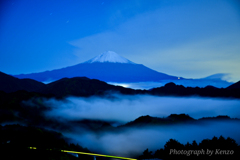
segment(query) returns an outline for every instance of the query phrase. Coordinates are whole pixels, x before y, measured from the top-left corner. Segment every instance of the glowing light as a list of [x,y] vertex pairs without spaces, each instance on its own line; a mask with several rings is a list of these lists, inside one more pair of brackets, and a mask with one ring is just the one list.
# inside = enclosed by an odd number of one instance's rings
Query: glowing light
[[130,84],[120,83],[108,82],[106,83],[111,84],[117,86],[121,86],[127,88],[131,87],[130,86]]
[[[84,154],[93,156],[97,156],[108,157],[120,159],[134,160],[138,160],[137,159],[122,157],[120,157],[108,155],[97,154],[93,153],[79,152],[75,151],[61,150],[61,152],[73,153],[80,154]],[[36,147],[28,147],[31,149],[36,149]]]
[[120,157],[108,155],[97,154],[93,153],[79,152],[73,151],[61,150],[61,152],[67,152],[72,153],[83,154],[97,156],[108,157],[122,159],[134,160],[138,160],[136,159],[128,158],[124,157]]

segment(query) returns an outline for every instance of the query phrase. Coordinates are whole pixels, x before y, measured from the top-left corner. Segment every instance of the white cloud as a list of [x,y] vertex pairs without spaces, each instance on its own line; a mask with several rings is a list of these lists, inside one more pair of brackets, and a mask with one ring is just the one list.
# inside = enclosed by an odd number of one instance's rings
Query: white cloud
[[54,109],[47,113],[47,115],[53,117],[60,117],[70,119],[92,119],[109,121],[113,121],[126,122],[131,121],[143,115],[147,115],[159,117],[164,117],[168,116],[173,113],[178,114],[184,113],[188,114],[194,118],[208,117],[220,115],[227,115],[234,118],[240,118],[240,107],[239,109],[240,101],[238,100],[224,99],[210,98],[184,97],[180,98],[174,97],[164,97],[145,95],[125,96],[127,95],[112,95],[116,97],[115,99],[110,99],[97,97],[83,98],[78,98],[70,97],[63,101],[59,101],[52,99],[46,102],[46,104],[52,106]]

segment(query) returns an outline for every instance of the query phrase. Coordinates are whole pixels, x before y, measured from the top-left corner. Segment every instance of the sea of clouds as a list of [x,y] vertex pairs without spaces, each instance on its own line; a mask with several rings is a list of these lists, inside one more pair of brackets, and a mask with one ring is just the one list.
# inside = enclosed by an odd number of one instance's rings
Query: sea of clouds
[[[166,117],[172,114],[179,114],[184,113],[196,119],[204,117],[212,117],[220,115],[227,115],[233,118],[240,118],[240,100],[236,99],[209,98],[193,97],[165,97],[146,95],[137,95],[131,96],[127,95],[111,94],[111,98],[93,97],[84,98],[76,97],[69,97],[63,100],[50,99],[45,101],[44,104],[52,108],[44,114],[45,116],[53,118],[57,120],[64,120],[64,123],[85,119],[108,121],[110,123],[114,126],[126,123],[144,115],[149,115],[155,117]],[[162,126],[146,128],[133,128],[121,131],[122,132],[107,132],[97,133],[90,131],[84,131],[78,126],[71,126],[75,129],[71,132],[62,132],[66,136],[73,139],[71,142],[80,144],[81,146],[86,147],[92,151],[104,154],[109,154],[121,156],[132,156],[142,154],[143,151],[148,148],[153,151],[164,147],[164,145],[170,138],[175,139],[184,144],[196,140],[198,143],[204,139],[222,135],[226,138],[230,137],[236,140],[240,145],[240,127],[239,129],[240,122],[230,122],[224,121],[218,122],[214,121],[214,122],[205,123],[204,125],[184,125]]]

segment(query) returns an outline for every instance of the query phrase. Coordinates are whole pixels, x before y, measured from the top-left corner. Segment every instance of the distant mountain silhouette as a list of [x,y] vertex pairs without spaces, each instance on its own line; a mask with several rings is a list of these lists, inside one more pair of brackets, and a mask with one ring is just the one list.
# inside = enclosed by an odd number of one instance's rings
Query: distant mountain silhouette
[[53,81],[58,80],[64,78],[83,77],[87,77],[92,79],[96,79],[107,82],[137,82],[152,81],[167,80],[165,79],[173,80],[177,80],[179,77],[169,75],[155,71],[141,64],[136,64],[125,58],[120,56],[117,53],[110,51],[105,52],[98,56],[85,62],[76,65],[50,71],[47,71],[39,73],[25,74],[15,75],[15,77],[20,78],[30,78],[38,81],[45,82]]
[[183,114],[178,114],[180,115],[175,114],[171,114],[171,115],[165,118],[152,117],[148,115],[144,116],[142,116],[122,126],[127,127],[139,127],[155,125],[163,125],[174,124],[178,123],[194,121],[194,119],[187,115]]
[[160,125],[164,125],[183,124],[200,124],[201,122],[208,121],[218,121],[225,120],[240,121],[240,119],[233,119],[228,116],[220,116],[222,115],[215,117],[204,117],[199,119],[195,119],[185,114],[172,114],[167,117],[164,118],[152,117],[148,115],[139,117],[133,121],[127,123],[118,127],[144,127]]
[[205,117],[198,119],[201,120],[230,120],[233,118],[228,117],[230,116],[224,115],[226,116],[222,115],[220,115],[216,117]]
[[[171,82],[169,83],[168,83],[164,86],[151,89],[148,93],[150,94],[164,96],[170,96],[168,95],[177,96],[194,96],[194,95],[206,97],[223,97],[228,98],[226,97],[236,98],[240,98],[240,89],[232,89],[226,88],[228,89],[222,88],[218,88],[211,86],[207,86],[203,88],[195,87],[185,87],[181,85],[177,85]],[[237,83],[236,85],[238,85]]]
[[9,75],[2,72],[0,72],[0,90],[8,93],[13,92],[20,90],[30,91],[28,92],[36,91],[45,87],[45,84],[42,83],[35,80],[29,79],[19,79]]

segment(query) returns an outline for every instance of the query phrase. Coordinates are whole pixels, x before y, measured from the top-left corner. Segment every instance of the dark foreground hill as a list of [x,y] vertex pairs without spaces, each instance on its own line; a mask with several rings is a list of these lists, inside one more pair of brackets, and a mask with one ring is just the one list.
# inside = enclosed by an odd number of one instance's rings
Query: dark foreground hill
[[182,144],[176,140],[175,139],[171,139],[167,141],[163,148],[156,150],[153,154],[153,152],[146,149],[146,150],[142,152],[144,153],[137,158],[140,159],[157,159],[155,158],[166,160],[173,160],[184,159],[191,160],[195,159],[200,160],[204,159],[210,160],[217,159],[226,160],[224,159],[231,160],[238,160],[240,156],[240,145],[237,144],[235,140],[229,137],[225,138],[222,135],[218,138],[214,136],[212,139],[203,139],[198,145],[195,140],[191,143],[187,142],[186,144]]
[[2,72],[0,72],[0,90],[8,93],[13,92],[20,90],[25,90],[31,92],[39,90],[44,88],[45,86],[46,85],[42,83],[35,80],[29,79],[19,79],[12,76],[6,74]]
[[[78,145],[68,143],[61,133],[46,130],[46,129],[27,126],[15,125],[9,125],[1,126],[0,124],[0,148],[1,150],[0,159],[17,160],[15,159],[33,160],[31,159],[40,160],[46,159],[49,160],[57,159],[72,160],[76,160],[81,158],[88,160],[92,160],[92,157],[88,156],[81,155],[80,154],[78,158],[72,155],[64,153],[59,150],[69,150],[87,152],[91,152],[86,148],[84,148]],[[28,147],[37,147],[33,150]]]
[[90,79],[86,77],[82,77],[66,78],[61,79],[48,84],[45,84],[34,80],[28,79],[19,79],[1,72],[0,73],[0,91],[5,91],[3,92],[9,93],[18,91],[22,90],[30,92],[36,92],[57,97],[75,96],[79,96],[84,97],[96,95],[103,95],[107,93],[111,93],[111,92],[123,94],[133,94],[142,93],[142,91],[140,90],[136,90],[119,86],[110,85],[105,82],[95,79]]

